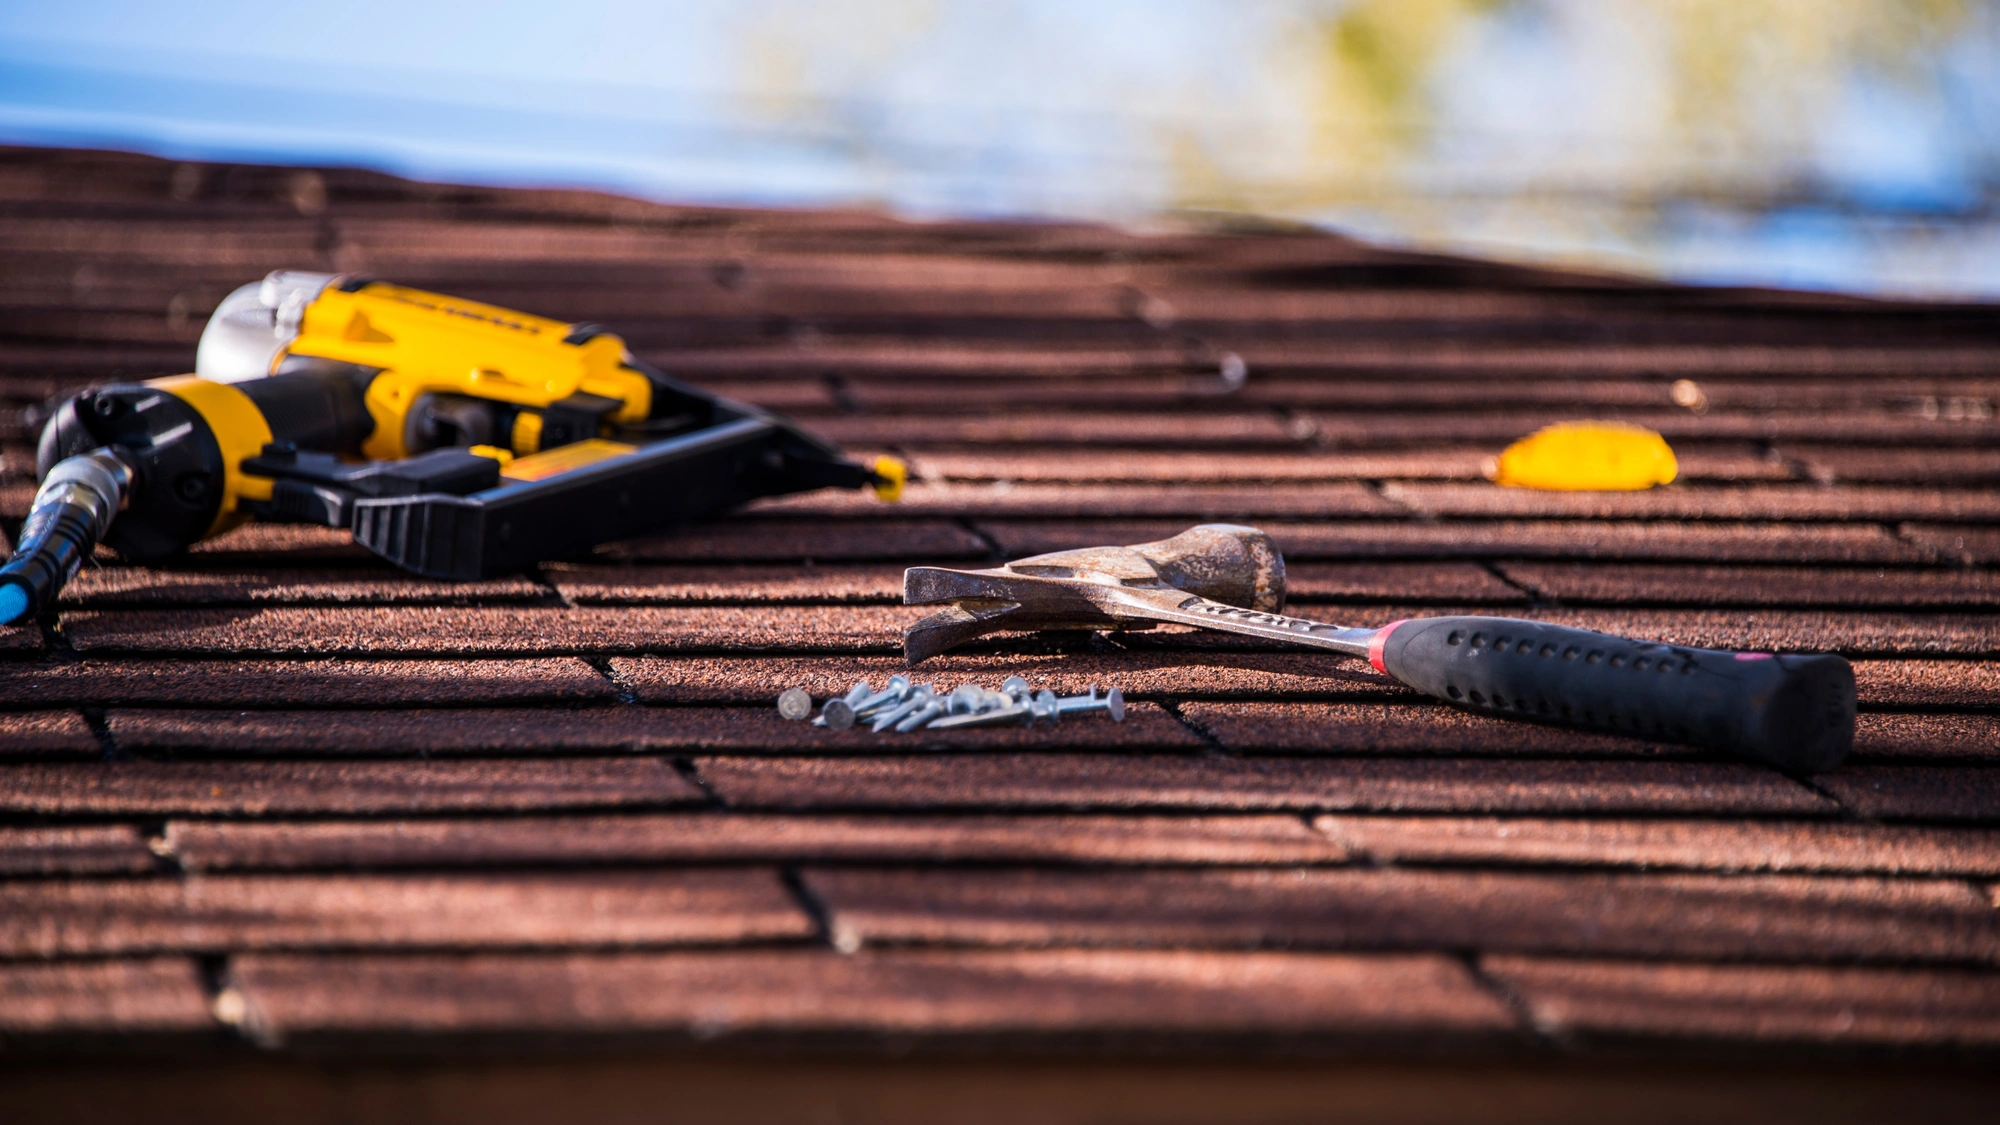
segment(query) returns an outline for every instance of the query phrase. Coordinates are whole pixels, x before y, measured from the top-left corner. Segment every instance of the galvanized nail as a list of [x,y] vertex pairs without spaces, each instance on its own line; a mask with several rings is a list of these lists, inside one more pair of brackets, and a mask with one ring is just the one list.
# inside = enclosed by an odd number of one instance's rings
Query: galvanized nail
[[777,700],[777,710],[782,718],[792,721],[803,721],[810,716],[812,709],[812,697],[802,688],[795,687],[783,691]]
[[1016,704],[978,712],[951,715],[931,723],[928,729],[937,730],[1013,724],[1024,725],[1032,719],[1031,704]]
[[926,726],[939,717],[947,713],[947,704],[934,698],[920,709],[897,723],[894,729],[898,732],[909,732]]
[[851,701],[851,705],[858,716],[866,714],[886,704],[891,706],[905,698],[910,689],[911,683],[908,677],[899,674],[891,677],[888,686],[882,691],[870,694],[858,701]]
[[1063,698],[1056,701],[1059,713],[1082,713],[1101,710],[1105,712],[1116,722],[1123,722],[1125,715],[1125,703],[1121,688],[1112,688],[1107,695],[1101,698],[1096,695],[1096,685],[1091,685],[1087,696]]
[[815,723],[831,730],[842,731],[852,728],[855,724],[856,716],[850,705],[843,699],[836,699],[827,703]]
[[931,702],[935,696],[935,688],[931,685],[927,684],[914,687],[910,695],[893,708],[887,710],[875,716],[872,729],[879,734]]
[[[853,725],[854,711],[855,704],[872,693],[871,685],[865,680],[856,683],[843,698],[829,701],[822,710],[822,714],[813,720],[813,725],[838,730],[847,729]],[[835,720],[829,716],[834,715],[835,704],[841,704],[846,713],[844,725],[834,725]]]

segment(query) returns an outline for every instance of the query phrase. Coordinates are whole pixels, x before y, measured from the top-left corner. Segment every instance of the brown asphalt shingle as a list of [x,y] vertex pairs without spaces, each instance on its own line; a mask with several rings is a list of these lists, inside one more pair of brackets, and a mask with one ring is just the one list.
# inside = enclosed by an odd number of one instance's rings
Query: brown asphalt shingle
[[128,960],[0,964],[0,1032],[14,1036],[89,1033],[180,1032],[211,1029],[216,1026],[198,967],[192,959],[166,957]]
[[[1821,1063],[1852,1047],[1994,1052],[2000,881],[2000,501],[2000,318],[1991,307],[1670,286],[1391,251],[1309,231],[1140,233],[1075,223],[909,223],[873,214],[680,208],[596,195],[423,185],[351,169],[321,169],[325,210],[299,214],[289,169],[195,167],[196,198],[174,196],[175,164],[140,157],[5,149],[0,166],[0,535],[15,536],[34,484],[29,406],[92,383],[183,373],[214,302],[273,268],[350,270],[566,319],[602,323],[674,375],[786,413],[857,454],[906,456],[914,475],[900,510],[860,493],[815,492],[473,585],[404,576],[330,529],[251,524],[150,568],[101,550],[42,623],[0,627],[0,1035],[36,1051],[141,1034],[269,1050],[327,1035],[450,1045],[461,1032],[543,1042],[572,1034],[981,1037],[1049,1044],[1247,1036],[1265,1046],[1339,1040],[1379,1052],[1544,1047],[1731,1051],[1773,1042]],[[1470,716],[1427,702],[1358,661],[1174,628],[1104,636],[998,637],[906,670],[900,571],[1165,537],[1207,518],[1255,520],[1284,548],[1297,613],[1357,625],[1441,612],[1525,617],[1686,644],[1849,654],[1862,708],[1852,763],[1808,779],[1696,750]],[[1117,685],[1134,701],[1127,721],[878,738],[781,721],[771,701],[794,685],[822,698],[902,672],[944,688],[1018,674],[1064,694]],[[1540,425],[1591,416],[1656,427],[1676,446],[1680,479],[1647,493],[1550,493],[1490,486],[1486,461]]]
[[2000,662],[1940,660],[1903,661],[1893,660],[1854,660],[1858,698],[1865,702],[1889,706],[1990,707],[2000,703]]
[[[1805,523],[1715,523],[1601,522],[1544,520],[1452,521],[1355,521],[1302,524],[1274,521],[1260,523],[1276,540],[1288,560],[1343,560],[1357,557],[1622,559],[1703,562],[1840,563],[1921,563],[1933,561],[1944,548],[1932,541],[1908,541],[1875,524]],[[1186,521],[1140,520],[1072,522],[986,519],[975,524],[1010,557],[1108,542],[1136,542],[1163,538],[1183,529]]]
[[[72,710],[36,710],[16,713],[0,713],[0,757],[90,753],[98,749],[97,739],[80,713]],[[0,663],[0,676],[10,667]]]
[[729,804],[749,808],[798,809],[891,808],[1162,809],[1577,812],[1607,811],[1811,815],[1833,812],[1833,803],[1771,770],[1737,763],[1510,760],[1505,759],[1296,757],[1255,758],[1209,755],[1033,754],[880,755],[867,757],[706,757],[695,760],[701,778]]
[[1733,871],[1864,873],[1983,876],[2000,873],[2000,834],[1989,828],[1943,828],[1822,821],[1763,821],[1704,819],[1574,819],[1511,817],[1405,817],[1330,815],[1315,819],[1315,826],[1357,853],[1382,862],[1548,866],[1675,868]]
[[[437,820],[286,822],[173,821],[165,830],[165,847],[178,862],[197,869],[355,867],[504,866],[508,864],[673,862],[679,863],[807,860],[857,862],[1029,862],[1071,864],[1234,864],[1340,862],[1348,855],[1343,847],[1293,816],[947,815],[797,816],[738,813],[695,812],[577,817],[454,818]],[[71,866],[74,852],[0,836],[0,863],[30,863],[48,854]]]
[[52,663],[0,662],[0,695],[14,705],[60,704],[258,706],[312,705],[379,707],[428,703],[452,705],[580,701],[612,697],[616,690],[612,683],[580,658],[560,657],[507,660],[123,660]]
[[390,761],[262,761],[184,762],[129,761],[0,766],[0,812],[53,816],[156,815],[165,814],[254,815],[298,813],[373,814],[428,811],[535,810],[688,804],[700,801],[703,794],[666,763],[653,758],[580,758],[556,760]]
[[1785,966],[1728,966],[1495,956],[1482,959],[1481,968],[1521,996],[1538,1024],[1564,1033],[1603,1036],[1989,1046],[2000,1041],[2000,973],[1941,969],[1819,968]]
[[424,580],[386,568],[299,570],[188,570],[164,571],[130,567],[104,567],[85,569],[63,590],[62,604],[87,607],[136,606],[295,604],[463,604],[533,600],[546,596],[544,588],[519,577],[464,583]]
[[773,871],[753,869],[636,871],[554,875],[236,876],[20,882],[0,887],[0,955],[9,958],[310,947],[481,947],[705,944],[806,937],[813,927]]
[[990,551],[984,540],[951,520],[941,519],[877,518],[835,521],[766,519],[744,519],[691,528],[674,534],[608,545],[599,551],[606,558],[647,562],[705,562],[709,563],[902,560],[928,561],[984,559]]
[[1572,604],[1618,604],[1638,601],[1676,605],[1801,606],[1883,606],[1993,609],[2000,606],[2000,580],[1991,572],[1977,570],[1833,567],[1744,567],[1564,564],[1509,562],[1500,567],[1510,580],[1553,599]]
[[1101,945],[1389,949],[1476,948],[1498,951],[1781,960],[1989,961],[2000,952],[2000,918],[1985,897],[1960,880],[1841,877],[1517,873],[1513,872],[1273,868],[1250,871],[1092,872],[812,870],[806,881],[829,911],[837,938],[844,930],[865,942],[995,945]]
[[462,958],[251,954],[239,959],[237,978],[258,1020],[277,1034],[378,1032],[679,1030],[707,1038],[754,1031],[902,1032],[924,1034],[1168,1033],[1299,1033],[1487,1035],[1509,1031],[1513,1016],[1455,960],[1434,955],[1243,954],[1155,951],[882,951],[844,957],[827,950],[547,956],[483,955]]
[[144,834],[132,825],[93,825],[85,826],[0,828],[0,876],[100,873],[136,874],[153,870],[157,863]]
[[[127,750],[229,753],[378,755],[639,751],[864,752],[883,748],[883,739],[860,727],[841,733],[783,720],[772,707],[713,709],[613,706],[580,709],[510,708],[372,711],[283,711],[112,710],[106,720],[113,742]],[[1152,704],[1133,703],[1124,723],[1073,722],[1056,732],[1015,728],[923,731],[891,744],[921,751],[957,747],[1195,749],[1201,739]]]
[[1862,815],[1875,818],[1958,821],[1991,823],[2000,818],[2000,769],[1981,767],[1872,766],[1858,765],[1827,776],[1822,783],[1825,790]]

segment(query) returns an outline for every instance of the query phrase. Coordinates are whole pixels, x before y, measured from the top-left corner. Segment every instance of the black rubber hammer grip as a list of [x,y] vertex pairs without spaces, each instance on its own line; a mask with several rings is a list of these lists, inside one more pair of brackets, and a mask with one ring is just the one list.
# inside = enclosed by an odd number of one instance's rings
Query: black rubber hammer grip
[[1532,621],[1484,617],[1411,618],[1382,628],[1373,640],[1370,656],[1375,668],[1418,690],[1475,710],[1601,731],[1696,744],[1739,754],[1794,772],[1818,772],[1836,767],[1851,748],[1855,713],[1854,673],[1845,658],[1831,654],[1783,655],[1726,652],[1643,642]]

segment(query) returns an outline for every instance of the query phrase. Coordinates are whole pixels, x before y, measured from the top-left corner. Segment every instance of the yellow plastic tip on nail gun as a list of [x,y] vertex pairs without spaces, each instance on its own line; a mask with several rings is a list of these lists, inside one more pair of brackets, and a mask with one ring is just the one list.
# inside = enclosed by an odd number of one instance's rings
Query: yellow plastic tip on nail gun
[[1667,442],[1657,432],[1617,422],[1568,422],[1548,426],[1509,446],[1492,465],[1488,474],[1498,485],[1549,490],[1633,491],[1670,483],[1677,475],[1677,461]]
[[900,500],[907,480],[908,471],[905,463],[899,459],[887,456],[874,458],[867,466],[876,479],[870,484],[877,497],[884,502],[894,503]]
[[504,467],[515,459],[515,455],[512,451],[489,445],[473,445],[467,450],[472,454],[496,460]]

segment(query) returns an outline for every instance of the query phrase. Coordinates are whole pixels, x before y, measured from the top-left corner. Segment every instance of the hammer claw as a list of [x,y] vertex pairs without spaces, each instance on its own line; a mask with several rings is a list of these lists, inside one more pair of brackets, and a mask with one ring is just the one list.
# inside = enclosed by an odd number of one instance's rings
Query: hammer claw
[[905,636],[906,656],[912,664],[977,637],[1001,630],[1114,629],[1174,618],[1161,616],[1160,605],[1179,606],[1188,596],[1273,614],[1284,604],[1283,560],[1264,532],[1248,527],[1213,524],[1198,526],[1168,540],[1131,546],[1089,548],[1036,556],[981,571],[918,566],[905,571],[904,602],[910,605],[950,603],[950,607],[909,627]]
[[952,648],[989,633],[1010,628],[1007,618],[1021,607],[1015,603],[990,603],[985,605],[953,604],[909,626],[905,631],[904,644],[907,663],[912,666]]

